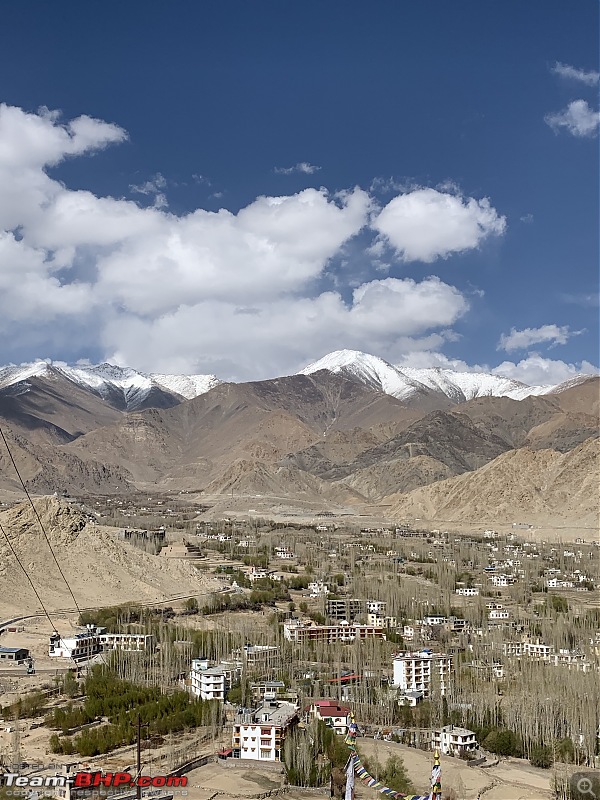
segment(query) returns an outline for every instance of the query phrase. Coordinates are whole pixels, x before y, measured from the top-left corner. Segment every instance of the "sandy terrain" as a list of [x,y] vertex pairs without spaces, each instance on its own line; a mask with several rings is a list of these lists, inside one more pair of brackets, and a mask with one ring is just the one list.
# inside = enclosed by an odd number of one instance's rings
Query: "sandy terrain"
[[[45,497],[34,500],[56,558],[56,562],[30,506],[24,503],[0,514],[0,520],[14,550],[29,575],[48,610],[74,609],[75,603],[57,567],[58,562],[71,587],[79,608],[106,606],[127,602],[149,603],[189,595],[202,596],[223,587],[222,583],[203,574],[187,562],[151,555],[120,540],[116,529],[103,527],[89,522],[88,518],[73,505],[56,498]],[[0,536],[0,621],[16,616],[40,611],[40,604],[17,562],[4,536]]]

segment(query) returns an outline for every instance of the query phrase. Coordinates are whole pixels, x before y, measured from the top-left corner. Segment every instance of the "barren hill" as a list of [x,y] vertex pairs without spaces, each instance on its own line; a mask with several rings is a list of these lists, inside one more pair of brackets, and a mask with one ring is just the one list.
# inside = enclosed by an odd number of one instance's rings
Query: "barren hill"
[[244,384],[221,384],[205,394],[170,409],[147,411],[129,415],[118,424],[87,434],[65,448],[83,458],[91,457],[106,463],[124,465],[138,481],[159,480],[183,486],[208,484],[238,459],[256,458],[267,463],[276,463],[287,453],[295,452],[322,440],[327,431],[367,428],[376,424],[401,420],[408,412],[398,400],[371,390],[345,378],[325,374],[309,376],[297,376]]
[[[131,601],[150,602],[184,594],[203,594],[214,589],[218,583],[205,577],[189,564],[150,555],[119,540],[114,529],[101,527],[91,523],[89,517],[68,502],[52,497],[42,497],[35,500],[35,505],[58,561],[72,588],[79,607],[104,606]],[[0,522],[20,560],[30,576],[48,610],[73,609],[73,600],[61,576],[31,507],[27,502],[0,514]],[[0,534],[0,580],[2,587],[0,613],[4,618],[12,612],[26,613],[40,610],[39,604],[4,537]]]
[[519,520],[550,524],[554,521],[568,521],[598,527],[599,518],[600,454],[600,440],[592,437],[565,454],[552,450],[535,450],[523,448],[505,453],[476,471],[413,490],[406,494],[397,494],[386,498],[385,503],[392,503],[391,513],[396,516],[455,521],[507,522]]

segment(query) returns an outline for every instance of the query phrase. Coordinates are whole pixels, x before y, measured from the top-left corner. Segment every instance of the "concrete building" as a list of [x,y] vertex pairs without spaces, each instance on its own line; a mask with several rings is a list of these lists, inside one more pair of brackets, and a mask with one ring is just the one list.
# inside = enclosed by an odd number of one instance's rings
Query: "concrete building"
[[116,633],[105,633],[100,635],[101,642],[105,650],[118,650],[130,652],[145,651],[153,651],[155,648],[155,637],[150,634]]
[[190,674],[190,690],[193,695],[204,700],[218,700],[222,701],[225,699],[227,690],[230,688],[233,681],[235,669],[230,665],[221,664],[216,666],[210,667],[207,659],[193,659]]
[[442,753],[448,755],[463,756],[470,753],[474,753],[478,749],[478,745],[475,733],[465,728],[451,725],[448,725],[432,731],[432,749],[437,749]]
[[480,592],[478,587],[460,587],[455,590],[455,594],[460,596],[471,597],[478,596]]
[[326,601],[326,612],[327,616],[339,621],[344,620],[348,622],[353,622],[358,615],[361,614],[364,608],[364,601],[356,598],[350,599],[331,599]]
[[308,719],[313,719],[322,720],[327,726],[332,728],[338,735],[346,735],[351,719],[351,711],[348,707],[342,706],[332,699],[314,700],[310,705],[306,707],[305,711]]
[[404,692],[411,691],[417,691],[422,692],[425,699],[431,697],[435,686],[437,685],[442,696],[446,695],[452,662],[450,655],[433,653],[429,650],[423,650],[419,652],[404,652],[397,655],[393,661],[393,685]]
[[234,758],[262,761],[278,762],[282,761],[283,745],[287,731],[298,721],[298,709],[296,705],[289,703],[272,701],[264,703],[255,710],[244,710],[236,716],[233,727],[232,748]]
[[106,629],[97,627],[93,625],[88,625],[86,631],[71,637],[61,637],[56,631],[50,636],[48,653],[50,657],[55,657],[68,658],[77,661],[89,660],[103,651],[104,647],[103,643],[101,639],[101,633]]
[[378,626],[342,623],[335,625],[319,625],[292,620],[284,623],[284,637],[289,641],[299,644],[310,642],[323,642],[329,644],[336,642],[348,643],[369,638],[386,638],[383,628]]
[[9,647],[0,647],[0,662],[9,664],[22,665],[26,663],[30,658],[30,654],[29,650],[25,648]]
[[49,646],[49,656],[54,657],[68,658],[74,660],[87,660],[106,650],[118,650],[131,652],[150,651],[155,650],[155,639],[153,635],[147,634],[121,633],[105,633],[105,628],[89,624],[83,632],[70,637],[62,637],[56,632],[50,637]]
[[260,645],[245,645],[244,647],[233,651],[232,656],[234,661],[238,662],[240,666],[251,672],[267,670],[279,666],[281,655],[278,646]]

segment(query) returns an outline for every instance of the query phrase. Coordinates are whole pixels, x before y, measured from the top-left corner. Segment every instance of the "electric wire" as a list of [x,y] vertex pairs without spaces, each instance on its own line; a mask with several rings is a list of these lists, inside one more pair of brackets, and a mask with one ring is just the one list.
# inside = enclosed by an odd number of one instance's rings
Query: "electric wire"
[[[57,627],[52,620],[30,575],[25,568],[10,539],[6,531],[1,522],[0,523],[0,529],[17,563],[25,575],[44,613],[48,620],[53,631],[57,631]],[[77,662],[71,654],[71,659],[77,666]],[[60,641],[66,648],[66,644],[61,637]]]
[[69,583],[62,569],[51,544],[41,519],[30,495],[16,463],[1,425],[0,426],[0,435],[4,443],[12,464],[21,484],[24,492],[31,506],[55,563],[60,574],[67,587],[72,598],[78,613],[81,613],[76,599]]
[[[62,569],[52,546],[41,519],[31,497],[18,467],[14,458],[3,429],[0,424],[0,436],[3,441],[16,474],[37,520],[40,528],[57,567],[59,573],[68,589],[78,613],[81,615],[81,611],[70,585]],[[11,542],[4,528],[0,522],[0,528],[17,562],[24,573],[54,632],[58,630],[54,624],[29,574],[24,567]],[[71,652],[70,658],[78,669],[79,664]],[[59,642],[63,644],[67,651],[66,643],[63,638],[59,636]]]

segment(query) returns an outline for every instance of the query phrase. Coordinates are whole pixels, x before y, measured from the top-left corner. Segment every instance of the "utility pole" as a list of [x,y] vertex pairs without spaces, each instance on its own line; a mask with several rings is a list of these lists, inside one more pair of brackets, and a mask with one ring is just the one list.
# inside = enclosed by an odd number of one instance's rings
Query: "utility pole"
[[142,796],[142,788],[139,784],[139,780],[141,773],[141,731],[142,727],[149,728],[150,723],[141,724],[141,714],[138,711],[137,718],[136,757],[136,800],[141,800]]

